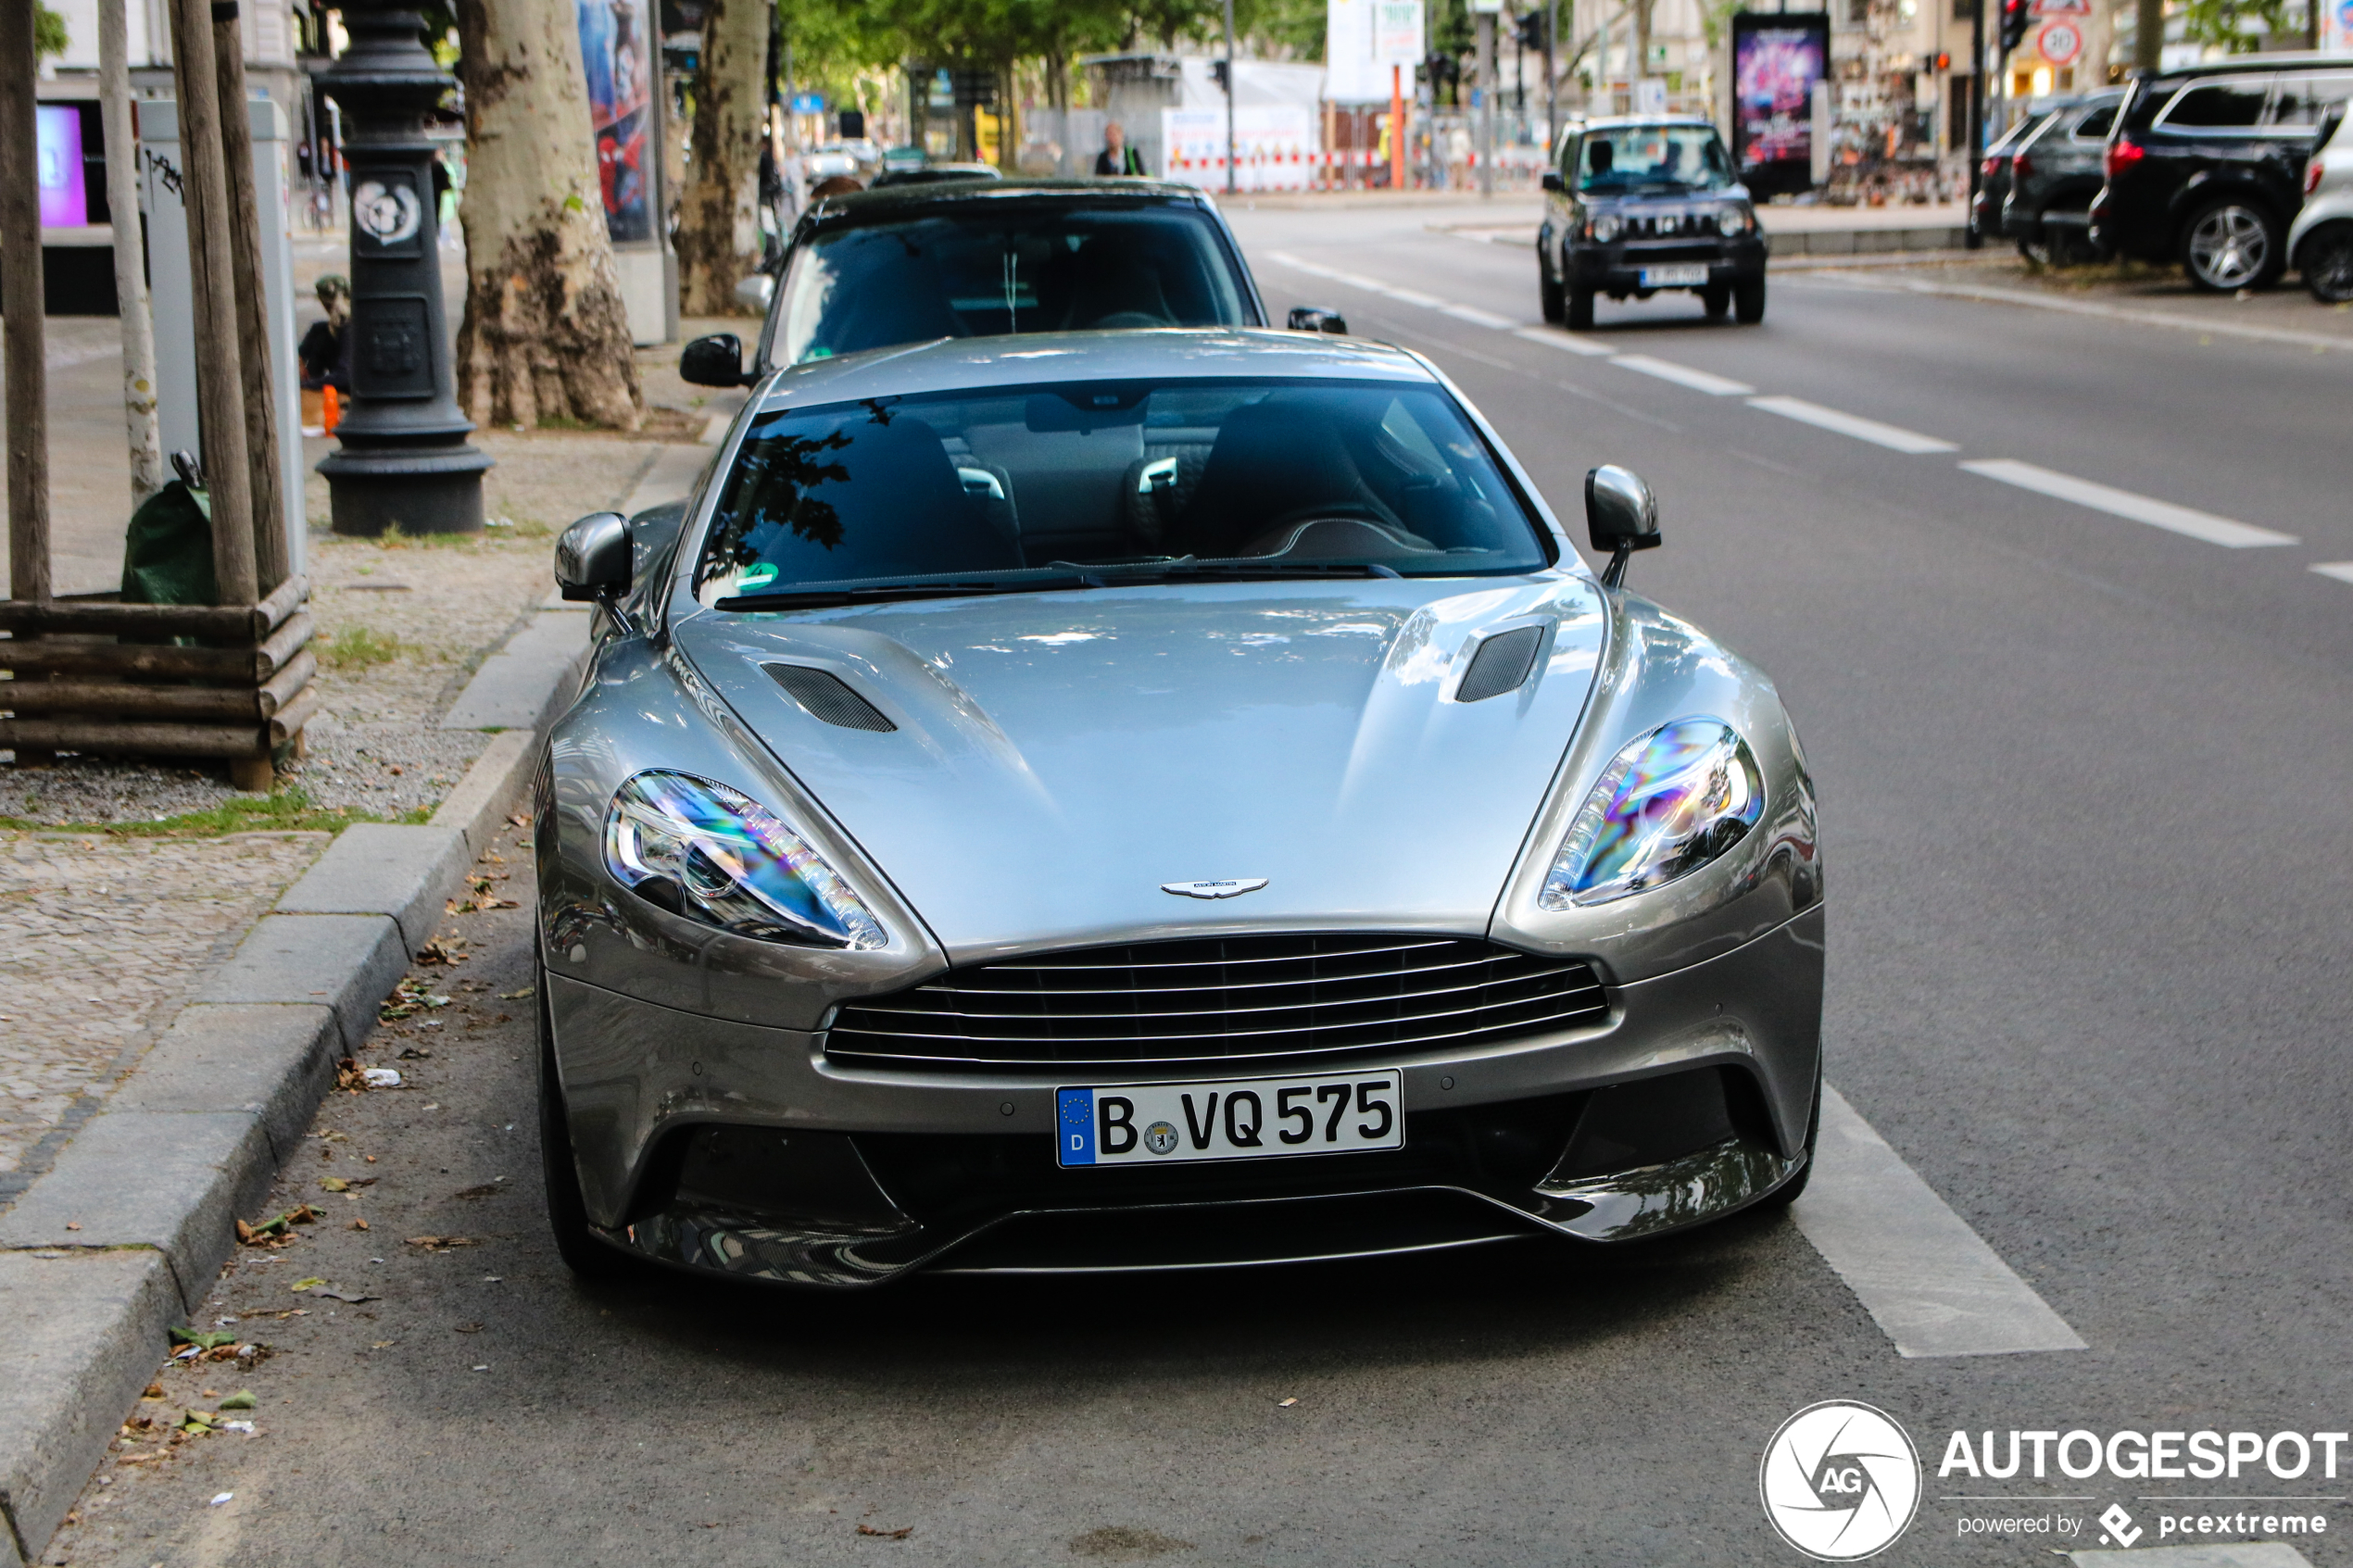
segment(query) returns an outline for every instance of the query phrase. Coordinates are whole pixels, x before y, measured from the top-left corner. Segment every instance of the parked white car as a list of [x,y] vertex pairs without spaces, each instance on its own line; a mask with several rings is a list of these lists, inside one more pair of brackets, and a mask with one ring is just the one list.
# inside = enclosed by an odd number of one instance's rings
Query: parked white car
[[2322,125],[2322,132],[2308,163],[2304,187],[2307,197],[2289,235],[2289,250],[2314,297],[2325,305],[2353,302],[2353,131],[2347,128],[2353,120],[2340,106]]

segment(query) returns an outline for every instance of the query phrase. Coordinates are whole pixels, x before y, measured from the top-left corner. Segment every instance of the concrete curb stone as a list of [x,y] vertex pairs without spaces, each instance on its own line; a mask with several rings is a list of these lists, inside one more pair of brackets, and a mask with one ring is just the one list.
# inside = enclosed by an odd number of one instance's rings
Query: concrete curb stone
[[538,613],[477,671],[442,722],[445,728],[503,728],[424,826],[353,825],[257,925],[45,1173],[0,1215],[0,1320],[19,1326],[0,1347],[0,1508],[18,1562],[36,1562],[166,1351],[166,1330],[198,1308],[234,1244],[233,1220],[265,1193],[333,1083],[334,1060],[363,1043],[385,997],[530,782],[546,728],[573,696],[589,651],[590,618],[573,610]]
[[0,1320],[12,1324],[0,1386],[0,1510],[5,1510],[15,1562],[35,1563],[160,1360],[168,1328],[186,1317],[182,1298],[165,1257],[154,1248],[133,1248],[86,1252],[0,1252]]
[[198,989],[195,1001],[224,1003],[324,1004],[333,1010],[346,1049],[357,1050],[373,1025],[376,1003],[393,989],[410,961],[399,927],[389,915],[271,914],[259,921],[229,961]]
[[464,834],[451,826],[361,823],[345,829],[324,853],[277,902],[276,911],[288,914],[381,914],[393,918],[409,952],[422,947],[443,917],[448,888],[461,880],[473,858]]

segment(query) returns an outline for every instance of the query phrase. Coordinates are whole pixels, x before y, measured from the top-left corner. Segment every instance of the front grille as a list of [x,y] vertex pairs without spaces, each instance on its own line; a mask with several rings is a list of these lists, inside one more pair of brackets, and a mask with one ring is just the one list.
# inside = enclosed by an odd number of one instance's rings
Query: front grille
[[1498,1040],[1600,1022],[1608,1009],[1596,972],[1583,961],[1529,955],[1475,939],[1429,935],[1350,934],[1256,935],[1154,942],[1037,955],[953,970],[918,987],[840,1007],[824,1039],[827,1059],[850,1064],[1022,1069],[1087,1065],[1184,1064],[1329,1058]]
[[1626,248],[1625,257],[1628,264],[1636,265],[1702,261],[1714,262],[1723,258],[1721,246],[1713,241],[1700,244],[1668,243],[1630,245]]

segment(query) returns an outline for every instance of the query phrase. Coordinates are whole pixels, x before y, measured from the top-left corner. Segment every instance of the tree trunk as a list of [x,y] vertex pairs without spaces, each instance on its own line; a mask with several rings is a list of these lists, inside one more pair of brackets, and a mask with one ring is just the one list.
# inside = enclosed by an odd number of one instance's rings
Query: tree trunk
[[113,223],[117,288],[122,332],[125,410],[133,509],[169,482],[161,454],[156,385],[156,360],[138,197],[137,151],[128,66],[126,0],[100,0],[101,97],[105,148],[120,151],[106,159],[107,193]]
[[457,400],[475,422],[531,427],[559,421],[632,431],[643,422],[644,402],[604,213],[575,10],[529,0],[459,0],[460,62],[468,131],[468,180],[460,211],[466,244],[468,288],[458,347]]
[[765,65],[769,7],[748,0],[711,0],[705,12],[701,66],[697,80],[690,182],[681,203],[676,236],[682,313],[691,316],[720,316],[747,313],[733,293],[737,282],[757,270],[762,258],[758,212],[758,169],[765,105]]

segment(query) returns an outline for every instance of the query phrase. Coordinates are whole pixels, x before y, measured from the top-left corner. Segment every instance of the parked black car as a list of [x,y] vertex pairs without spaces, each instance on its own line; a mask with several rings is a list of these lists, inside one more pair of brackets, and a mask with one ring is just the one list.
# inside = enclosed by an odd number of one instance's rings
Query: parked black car
[[[680,374],[695,384],[746,385],[772,370],[821,358],[941,338],[1101,329],[1267,326],[1266,312],[1239,247],[1210,198],[1191,186],[1144,181],[961,180],[901,184],[821,200],[799,220],[786,250],[737,288],[738,298],[765,307],[766,318],[749,367],[735,334],[716,334],[687,345]],[[1310,331],[1345,332],[1337,310],[1308,310],[1292,323]]]
[[2106,183],[2090,208],[2090,237],[2103,251],[2145,261],[2180,261],[2195,287],[2225,292],[2269,285],[2288,264],[2284,237],[2301,204],[2303,176],[2320,123],[2331,107],[2353,96],[2353,56],[2272,55],[2206,63],[2137,79],[2130,84],[2106,151]]
[[1979,189],[1973,200],[1968,220],[1970,231],[1982,239],[2003,236],[2003,210],[2010,187],[2010,157],[2015,148],[2051,118],[2048,110],[2030,112],[2002,132],[1987,149],[1981,163]]
[[2031,260],[2060,265],[2091,259],[2094,254],[2088,235],[2089,207],[2104,182],[2106,142],[2124,95],[2122,89],[2109,89],[2061,101],[2010,152],[2007,195],[2002,207],[2002,230]]
[[1697,293],[1711,318],[1730,311],[1744,325],[1761,321],[1765,311],[1767,246],[1747,190],[1738,181],[1713,124],[1694,117],[1616,117],[1574,123],[1563,131],[1553,167],[1541,175],[1547,207],[1539,234],[1540,300],[1544,319],[1579,332],[1592,328],[1595,295],[1647,298],[1663,288]]

